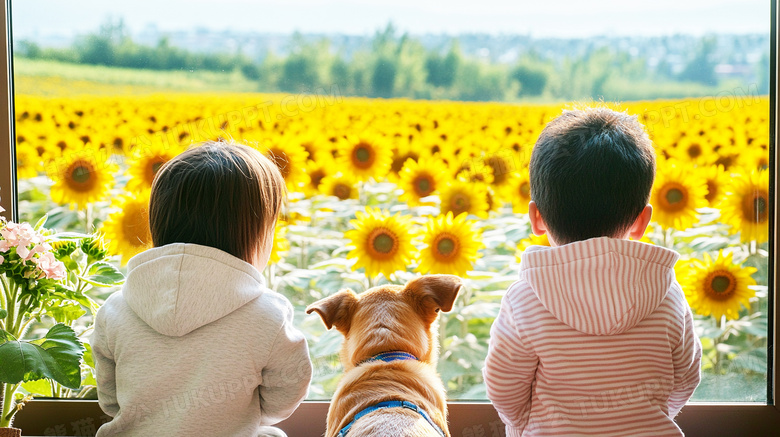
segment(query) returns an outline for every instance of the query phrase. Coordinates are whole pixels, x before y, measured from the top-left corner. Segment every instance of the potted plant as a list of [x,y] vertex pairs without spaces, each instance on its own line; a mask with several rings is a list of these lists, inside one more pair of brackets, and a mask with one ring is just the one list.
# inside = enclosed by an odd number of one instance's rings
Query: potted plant
[[0,436],[19,436],[21,431],[11,427],[14,415],[37,393],[59,396],[81,387],[85,357],[89,359],[89,346],[79,338],[90,329],[85,322],[92,320],[81,316],[94,315],[99,305],[85,293],[96,287],[110,287],[124,283],[124,276],[116,267],[105,260],[108,254],[101,236],[75,233],[56,233],[44,228],[46,216],[34,226],[24,223],[8,222],[0,216],[0,364],[0,384]]

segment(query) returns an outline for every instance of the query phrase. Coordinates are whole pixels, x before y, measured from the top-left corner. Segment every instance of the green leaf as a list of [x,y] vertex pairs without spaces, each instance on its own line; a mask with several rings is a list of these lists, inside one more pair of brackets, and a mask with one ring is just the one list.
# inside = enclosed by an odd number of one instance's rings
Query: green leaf
[[8,332],[4,330],[0,329],[0,344],[2,344],[9,341],[15,341],[16,339],[13,335]]
[[83,360],[86,365],[93,369],[95,368],[94,360],[93,358],[91,346],[89,343],[83,343],[84,348],[85,346],[85,351],[83,355]]
[[78,319],[87,312],[77,303],[65,301],[65,303],[61,303],[60,305],[51,307],[47,309],[47,314],[53,318],[56,322],[61,323],[69,324],[69,323]]
[[85,277],[79,277],[83,280],[95,286],[104,287],[119,285],[124,283],[125,278],[121,271],[108,262],[100,261],[101,262],[96,262],[89,266]]
[[77,389],[81,383],[80,362],[85,349],[71,328],[63,324],[56,324],[47,332],[46,336],[40,339],[31,341],[8,341],[0,345],[0,360],[3,364],[0,368],[0,382],[15,384],[21,382],[33,381],[45,378],[50,378],[69,388]]
[[48,214],[46,214],[42,217],[41,217],[35,225],[34,228],[35,231],[39,231],[45,224],[48,218]]
[[22,388],[31,394],[36,395],[47,397],[52,397],[52,392],[51,383],[46,379],[42,379],[38,380],[25,382],[22,384]]

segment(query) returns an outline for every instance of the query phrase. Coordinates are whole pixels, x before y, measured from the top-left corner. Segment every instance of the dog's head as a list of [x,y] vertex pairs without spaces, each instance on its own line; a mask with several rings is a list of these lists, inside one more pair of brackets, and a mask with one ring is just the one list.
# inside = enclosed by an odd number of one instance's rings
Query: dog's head
[[455,299],[462,285],[460,278],[450,275],[429,275],[412,280],[404,286],[396,285],[383,285],[372,288],[358,295],[348,288],[314,303],[306,309],[307,314],[317,311],[328,329],[336,327],[345,337],[341,358],[346,370],[379,353],[391,351],[403,351],[413,354],[422,362],[435,363],[438,352],[437,334],[433,327],[440,310],[446,312],[451,310]]

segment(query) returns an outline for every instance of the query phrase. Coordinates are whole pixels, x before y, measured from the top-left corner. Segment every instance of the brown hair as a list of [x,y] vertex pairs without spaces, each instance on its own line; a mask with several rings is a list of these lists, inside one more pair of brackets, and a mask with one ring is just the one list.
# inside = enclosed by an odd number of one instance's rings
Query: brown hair
[[272,233],[286,195],[285,183],[275,164],[255,149],[235,143],[209,141],[183,152],[165,164],[157,173],[152,185],[149,215],[150,227],[153,243],[157,247],[173,243],[192,243],[217,248],[233,255],[249,263],[253,262],[259,248],[263,246],[266,238],[273,238]]
[[547,125],[540,135],[533,150],[529,168],[531,195],[553,239],[559,244],[605,236],[614,237],[627,231],[648,203],[655,174],[655,153],[648,135],[636,117],[604,107],[566,111]]

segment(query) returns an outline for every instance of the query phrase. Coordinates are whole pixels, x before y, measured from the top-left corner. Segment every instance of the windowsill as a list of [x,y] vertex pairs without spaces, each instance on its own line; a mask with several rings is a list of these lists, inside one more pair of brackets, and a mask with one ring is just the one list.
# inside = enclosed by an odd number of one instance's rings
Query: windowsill
[[[755,403],[734,404],[690,403],[683,410],[676,420],[687,437],[748,436],[774,435],[780,428],[780,411],[776,407]],[[33,400],[17,416],[15,426],[22,429],[24,436],[51,435],[52,430],[64,428],[71,435],[85,435],[90,423],[97,427],[105,417],[96,401],[68,400]],[[487,437],[504,436],[496,433],[502,423],[489,402],[449,402],[450,431],[453,437],[480,435]],[[329,402],[311,401],[301,405],[291,417],[278,425],[292,437],[310,437],[321,436],[324,432]]]

